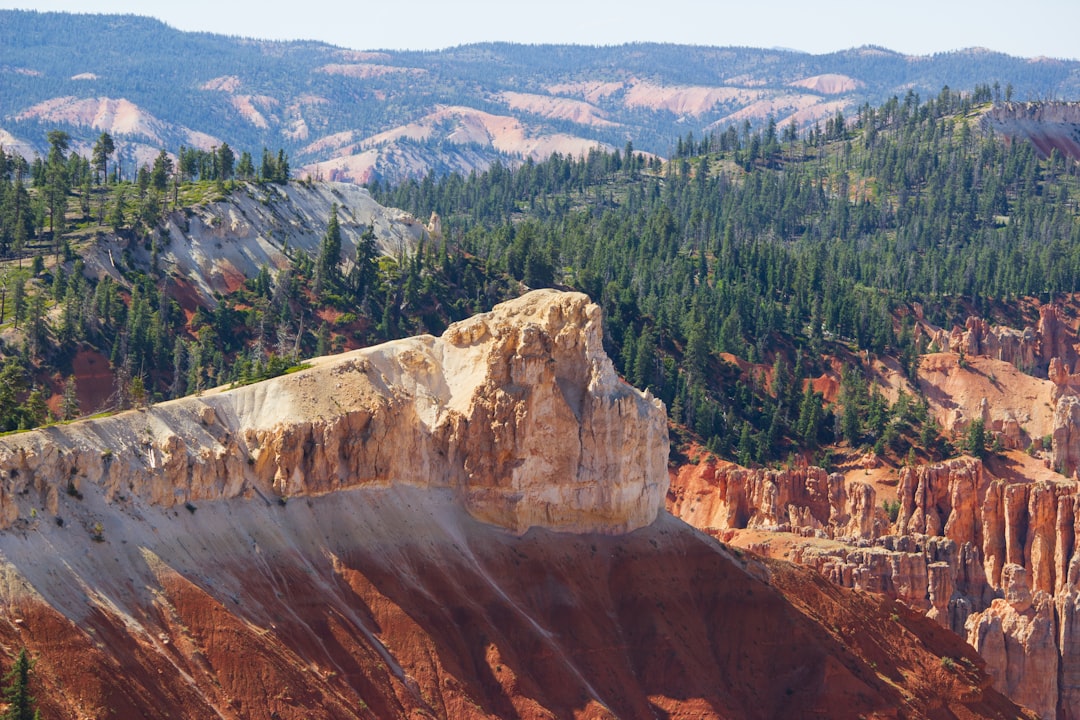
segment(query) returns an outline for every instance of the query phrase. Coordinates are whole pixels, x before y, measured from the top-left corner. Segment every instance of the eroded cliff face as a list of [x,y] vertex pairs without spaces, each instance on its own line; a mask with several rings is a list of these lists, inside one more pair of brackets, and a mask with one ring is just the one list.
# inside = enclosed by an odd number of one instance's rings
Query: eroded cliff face
[[863,537],[875,538],[885,532],[888,524],[875,515],[873,488],[856,483],[848,484],[840,473],[830,474],[818,467],[804,467],[778,471],[765,469],[752,470],[721,461],[684,466],[676,472],[668,499],[668,506],[672,513],[701,529],[749,528],[828,538]]
[[411,251],[425,239],[440,237],[441,230],[436,216],[428,227],[404,211],[379,205],[366,189],[347,183],[319,182],[260,185],[241,183],[220,200],[169,213],[149,243],[127,241],[118,237],[104,238],[83,255],[87,273],[99,278],[108,275],[117,280],[124,279],[116,264],[130,261],[143,270],[155,264],[168,275],[181,279],[186,290],[207,306],[216,304],[216,293],[228,294],[236,290],[246,279],[256,277],[263,266],[277,271],[290,267],[292,253],[301,250],[316,257],[332,208],[336,208],[343,245],[343,257],[353,258],[364,233],[371,229],[379,253],[395,257]]
[[1027,140],[1032,143],[1042,157],[1047,157],[1055,150],[1067,157],[1080,160],[1080,103],[1072,102],[1006,102],[997,105],[983,116],[983,124],[1011,139]]
[[[599,309],[581,295],[537,291],[449,329],[441,338],[423,337],[311,362],[311,368],[270,381],[99,419],[0,438],[0,649],[28,648],[35,659],[36,692],[45,717],[294,719],[397,718],[879,717],[902,716],[1023,717],[1023,712],[995,690],[971,647],[896,601],[840,589],[807,570],[736,554],[660,510],[667,486],[667,426],[661,404],[618,380],[602,350]],[[866,519],[865,500],[836,499],[836,482],[822,476],[798,522],[855,530],[837,511]],[[770,494],[768,482],[744,478],[741,487],[755,498]],[[761,523],[776,523],[786,498],[776,496]]]
[[582,294],[537,291],[451,327],[439,338],[424,336],[311,362],[312,368],[265,383],[161,404],[136,412],[11,436],[0,444],[0,526],[9,527],[39,508],[55,516],[60,496],[98,485],[110,503],[134,496],[161,507],[237,497],[318,495],[350,487],[402,484],[451,489],[474,517],[519,533],[535,526],[570,532],[622,533],[653,522],[667,490],[667,433],[663,404],[619,380],[601,347],[600,310]]
[[[1067,718],[1080,715],[1080,630],[1077,626],[1077,599],[1080,595],[1080,549],[1077,545],[1080,498],[1077,483],[1066,479],[1013,482],[991,476],[978,459],[961,458],[934,465],[901,468],[896,489],[897,515],[891,524],[872,485],[811,467],[777,471],[749,470],[720,461],[682,467],[673,477],[668,504],[672,513],[719,537],[814,568],[836,584],[895,597],[964,638],[982,654],[999,690],[1045,717],[1055,717],[1059,707]],[[785,541],[779,538],[785,532],[799,537]]]

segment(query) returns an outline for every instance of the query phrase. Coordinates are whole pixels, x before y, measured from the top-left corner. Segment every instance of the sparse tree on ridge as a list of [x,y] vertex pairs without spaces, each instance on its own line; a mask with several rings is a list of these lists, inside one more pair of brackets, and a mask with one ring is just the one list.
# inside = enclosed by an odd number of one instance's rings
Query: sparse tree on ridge
[[231,180],[234,174],[235,156],[233,151],[226,142],[218,148],[217,153],[219,168],[219,180],[224,181]]
[[108,159],[116,149],[113,138],[107,132],[103,132],[93,147],[92,154],[92,163],[96,173],[99,184],[108,180],[107,167]]

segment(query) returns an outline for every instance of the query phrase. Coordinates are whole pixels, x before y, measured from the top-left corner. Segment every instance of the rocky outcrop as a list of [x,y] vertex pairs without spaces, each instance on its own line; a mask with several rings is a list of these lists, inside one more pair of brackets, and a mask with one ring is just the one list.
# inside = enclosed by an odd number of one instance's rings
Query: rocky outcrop
[[1047,157],[1055,150],[1066,157],[1080,160],[1080,103],[1072,102],[1006,102],[995,105],[981,120],[983,125],[1013,140],[1025,140],[1032,143],[1040,155]]
[[[673,717],[1028,717],[996,690],[972,649],[918,614],[884,597],[845,591],[803,568],[737,554],[658,509],[666,488],[666,427],[662,405],[618,380],[602,350],[599,310],[582,295],[544,291],[528,295],[449,329],[441,338],[423,337],[311,362],[306,370],[258,384],[0,439],[0,655],[25,647],[35,659],[34,685],[44,717],[152,717],[293,720]],[[764,527],[782,520],[854,532],[873,504],[873,493],[842,492],[835,478],[814,472],[801,478],[813,491],[796,494],[795,478],[742,477],[733,481]]]
[[161,507],[238,497],[317,495],[352,487],[400,484],[448,489],[475,517],[519,533],[535,526],[574,532],[620,533],[653,522],[667,490],[667,435],[663,404],[620,381],[603,351],[600,310],[581,294],[537,291],[449,328],[441,338],[420,337],[311,362],[312,368],[264,383],[167,403],[113,417],[24,433],[0,440],[0,526],[9,527],[38,509],[56,514],[59,496],[99,485],[110,503],[134,496]]
[[1067,476],[1073,476],[1080,465],[1080,397],[1073,395],[1067,395],[1058,399],[1055,407],[1054,420],[1054,428],[1052,438],[1052,462],[1055,468]]
[[1046,592],[1038,591],[1033,594],[1028,587],[1025,568],[1011,564],[1004,566],[1004,597],[995,599],[986,611],[973,616],[967,622],[967,640],[985,659],[996,687],[1019,703],[1033,710],[1043,719],[1057,716],[1059,691],[1058,684],[1059,657],[1055,631],[1054,603]]
[[1035,329],[1030,327],[1019,330],[1007,327],[992,326],[982,318],[972,316],[967,319],[963,328],[955,327],[951,330],[937,330],[931,332],[931,342],[936,343],[940,349],[970,356],[982,355],[1013,364],[1020,368],[1035,368],[1040,357],[1039,337]]
[[[742,529],[763,529],[794,533],[802,538],[778,544],[786,558],[815,569],[837,585],[886,594],[921,612],[969,641],[985,657],[998,689],[1049,718],[1060,708],[1065,717],[1080,717],[1080,626],[1080,555],[1076,543],[1080,513],[1080,488],[1064,478],[1059,481],[1009,482],[989,476],[981,462],[968,457],[933,465],[901,468],[896,490],[898,507],[895,524],[889,525],[871,487],[813,467],[789,471],[746,470],[726,463],[706,463],[682,468],[674,475],[668,501],[672,512],[729,541]],[[773,542],[754,534],[753,549],[769,554]],[[852,487],[865,494],[858,504],[867,510],[861,514],[853,510]]]
[[1036,371],[1042,374],[1047,373],[1052,361],[1056,358],[1060,364],[1058,372],[1060,377],[1061,367],[1074,368],[1078,359],[1076,334],[1061,320],[1059,306],[1050,304],[1039,307],[1039,319],[1036,325],[1017,329],[1005,326],[992,325],[984,319],[974,316],[968,317],[963,327],[954,327],[950,330],[924,325],[921,330],[928,334],[930,341],[944,351],[960,353],[968,357],[983,356],[1009,363],[1026,372]]
[[799,467],[781,470],[758,469],[750,470],[731,463],[720,461],[683,466],[671,484],[667,505],[671,512],[699,528],[714,530],[753,528],[828,538],[847,537],[876,537],[886,531],[887,523],[875,505],[875,495],[872,487],[859,483],[845,483],[842,475],[829,473],[818,467]]
[[184,279],[186,292],[195,294],[204,305],[216,304],[216,293],[226,294],[237,289],[246,279],[256,277],[264,266],[274,272],[288,268],[296,251],[300,250],[315,258],[332,209],[336,207],[343,248],[342,257],[356,258],[356,248],[365,232],[372,230],[380,254],[399,257],[442,229],[437,217],[433,218],[431,228],[402,210],[384,207],[375,201],[366,189],[347,183],[320,182],[258,185],[242,183],[222,199],[169,213],[150,242],[129,242],[114,236],[105,237],[83,256],[87,273],[96,277],[108,275],[119,281],[123,279],[118,265],[128,260],[140,269],[149,269],[154,262],[168,275]]
[[906,467],[901,469],[897,495],[900,506],[896,524],[897,533],[903,535],[944,535],[959,545],[978,542],[979,524],[975,509],[984,483],[982,463],[967,459],[960,459],[933,466]]

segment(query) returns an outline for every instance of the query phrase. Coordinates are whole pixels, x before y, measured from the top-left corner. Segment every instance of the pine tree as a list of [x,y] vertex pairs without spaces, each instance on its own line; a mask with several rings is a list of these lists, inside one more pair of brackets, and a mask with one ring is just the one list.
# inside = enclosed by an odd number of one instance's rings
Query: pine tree
[[29,694],[30,676],[34,663],[29,658],[25,648],[21,648],[12,668],[4,677],[6,684],[4,691],[4,699],[9,705],[0,720],[35,720],[37,714],[34,710],[35,698]]
[[317,342],[315,355],[320,357],[329,354],[330,350],[330,343],[331,339],[328,325],[323,321],[319,327],[317,333]]
[[314,291],[317,296],[321,296],[326,285],[337,286],[339,278],[339,266],[341,259],[342,240],[338,216],[338,207],[336,203],[332,205],[325,234],[320,245],[320,251],[317,259],[314,283]]
[[227,143],[223,143],[218,149],[217,154],[219,169],[219,180],[224,181],[232,179],[234,173],[235,155],[233,151]]
[[66,200],[70,182],[67,170],[67,159],[65,153],[69,146],[70,136],[63,131],[53,130],[48,133],[50,148],[45,169],[45,193],[49,219],[49,227],[55,247],[58,237],[65,229]]
[[247,180],[255,176],[255,170],[251,154],[244,150],[241,155],[236,168],[236,174],[241,178]]
[[964,438],[963,449],[971,455],[980,459],[984,457],[986,452],[986,434],[984,421],[981,417],[972,421],[968,427]]
[[359,301],[366,296],[377,278],[379,250],[373,225],[368,226],[357,241],[355,265],[349,276],[349,284],[355,299]]
[[76,378],[73,375],[68,377],[64,387],[60,409],[61,419],[66,421],[75,419],[80,415],[81,411],[78,398],[78,390]]
[[107,183],[107,163],[109,156],[116,150],[113,138],[107,132],[103,132],[94,146],[92,152],[92,163],[98,178],[99,183],[104,179]]
[[807,383],[800,407],[796,429],[804,445],[811,448],[816,447],[818,440],[822,415],[821,397],[815,393],[811,384]]

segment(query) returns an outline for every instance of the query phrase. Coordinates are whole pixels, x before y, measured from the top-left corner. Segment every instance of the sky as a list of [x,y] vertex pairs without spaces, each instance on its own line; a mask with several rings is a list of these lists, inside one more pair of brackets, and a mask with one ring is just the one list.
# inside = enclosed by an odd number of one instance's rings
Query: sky
[[785,48],[820,54],[870,44],[909,54],[929,54],[972,47],[983,47],[1021,57],[1080,58],[1080,3],[1075,0],[902,0],[743,0],[739,2],[686,0],[377,0],[77,0],[0,0],[0,8],[96,13],[131,13],[155,17],[178,29],[269,39],[312,39],[354,49],[437,49],[473,42],[494,41],[604,45],[641,41]]

